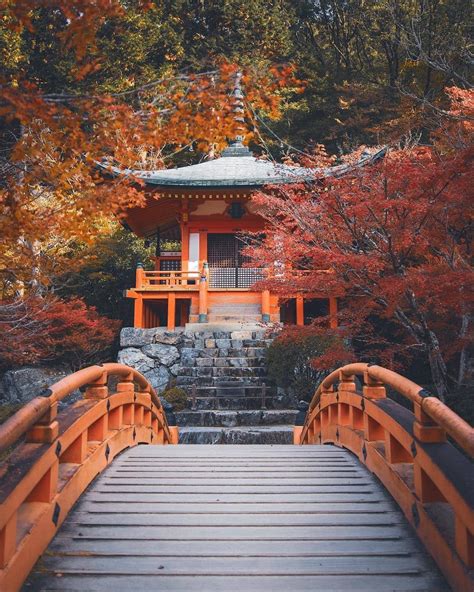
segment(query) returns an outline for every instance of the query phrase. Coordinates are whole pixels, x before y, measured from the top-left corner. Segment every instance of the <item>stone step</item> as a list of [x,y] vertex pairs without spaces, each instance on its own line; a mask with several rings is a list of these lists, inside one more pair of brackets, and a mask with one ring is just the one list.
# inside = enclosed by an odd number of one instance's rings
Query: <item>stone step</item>
[[204,330],[186,329],[184,333],[185,338],[196,339],[268,339],[276,336],[279,333],[275,331],[270,331],[265,329],[259,330],[236,329],[230,330]]
[[[185,327],[185,332],[196,331],[194,332],[213,331],[213,332],[220,331],[228,332],[237,330],[258,331],[266,331],[268,326],[261,323],[262,322],[252,323],[241,322],[237,321],[238,322],[216,323],[187,323]],[[272,327],[272,330],[277,331],[280,327]]]
[[228,367],[239,368],[260,368],[265,366],[265,357],[236,357],[225,356],[221,357],[217,357],[211,358],[213,367],[219,367],[224,368]]
[[180,444],[289,444],[293,444],[293,425],[275,425],[273,426],[255,426],[225,427],[183,427],[179,429],[179,436]]
[[[214,367],[224,368],[228,367],[237,368],[260,368],[265,366],[265,360],[260,358],[260,363],[257,358],[240,358],[220,357],[216,358],[210,357],[197,357],[191,367]],[[190,367],[189,365],[183,365],[183,367]],[[249,360],[253,362],[249,364]]]
[[204,367],[198,366],[197,367],[181,368],[179,372],[179,376],[190,376],[198,378],[211,376],[214,377],[237,377],[241,378],[256,377],[266,377],[266,369],[263,367],[243,367],[239,368],[233,367],[222,367],[208,366]]
[[198,388],[210,386],[219,387],[232,387],[247,388],[251,386],[261,386],[263,381],[261,377],[249,376],[245,376],[245,383],[243,383],[242,377],[222,376],[186,376],[180,373],[176,378],[176,384],[179,386],[187,386],[191,387],[194,383]]
[[[196,383],[196,397],[211,397],[215,398],[234,397],[242,397],[249,396],[261,398],[262,394],[262,384],[241,385],[235,382],[233,386],[228,385],[224,386],[218,384],[203,385],[200,383]],[[275,386],[266,386],[265,391],[265,395],[269,397],[277,394]],[[187,389],[192,397],[193,387]]]
[[206,349],[228,349],[241,350],[245,348],[267,348],[273,340],[265,338],[259,339],[255,338],[249,339],[215,338],[195,338],[185,340],[184,345],[184,349],[194,349],[200,351]]
[[185,360],[184,364],[188,364],[195,365],[194,360],[197,358],[237,358],[239,359],[254,358],[262,362],[265,360],[266,348],[256,347],[248,347],[239,349],[231,348],[185,348],[184,356]]
[[298,411],[285,409],[271,410],[231,410],[213,409],[211,410],[199,410],[191,411],[187,410],[175,413],[178,426],[234,427],[239,426],[273,425],[278,424],[293,424]]
[[[196,397],[194,404],[190,398],[189,405],[195,411],[220,409],[219,410],[262,410],[262,398],[260,393],[254,392],[255,393],[247,392],[245,396],[238,394],[228,394],[224,396],[216,396],[216,389],[209,388],[208,390],[202,391],[203,395]],[[274,393],[265,397],[265,409],[287,409],[293,406],[296,408],[296,401],[291,397]]]

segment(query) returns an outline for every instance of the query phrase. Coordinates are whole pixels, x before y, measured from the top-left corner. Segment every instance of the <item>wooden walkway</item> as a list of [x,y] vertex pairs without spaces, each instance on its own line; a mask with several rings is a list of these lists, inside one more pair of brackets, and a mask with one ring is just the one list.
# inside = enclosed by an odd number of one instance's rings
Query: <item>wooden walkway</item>
[[333,446],[180,446],[140,446],[124,453],[93,483],[63,525],[24,586],[27,591],[170,591],[202,592],[377,591],[445,592],[449,589],[394,503],[376,480],[350,453]]

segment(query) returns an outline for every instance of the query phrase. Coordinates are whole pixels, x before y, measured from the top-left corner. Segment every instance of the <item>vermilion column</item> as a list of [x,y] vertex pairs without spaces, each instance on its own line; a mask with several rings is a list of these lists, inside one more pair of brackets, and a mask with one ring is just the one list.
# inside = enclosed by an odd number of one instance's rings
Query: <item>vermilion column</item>
[[302,295],[297,295],[296,300],[296,323],[299,327],[304,325],[304,300]]
[[207,322],[208,318],[207,312],[208,310],[208,302],[207,304],[208,289],[207,277],[208,267],[206,261],[203,265],[203,269],[201,274],[199,288],[199,323],[203,323]]
[[134,302],[134,328],[143,328],[143,299],[141,295],[142,294],[138,294]]
[[270,322],[270,291],[268,290],[263,290],[262,295],[262,302],[261,306],[262,320],[265,324],[266,323]]
[[188,271],[189,265],[189,228],[187,224],[182,223],[181,226],[181,267],[182,271]]
[[329,304],[330,324],[330,328],[337,328],[338,324],[337,319],[338,306],[337,305],[337,298],[333,297],[329,297]]
[[167,326],[168,330],[175,330],[175,323],[176,301],[176,296],[174,292],[170,292],[168,295],[168,303]]

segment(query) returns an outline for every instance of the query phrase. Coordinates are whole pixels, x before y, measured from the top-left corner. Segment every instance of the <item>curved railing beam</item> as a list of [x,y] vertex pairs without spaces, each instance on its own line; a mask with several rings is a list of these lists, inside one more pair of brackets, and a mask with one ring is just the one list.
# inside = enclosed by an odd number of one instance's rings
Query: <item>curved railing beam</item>
[[[324,379],[317,389],[309,407],[304,426],[295,429],[295,443],[330,443],[350,449],[379,478],[398,503],[454,589],[460,592],[470,592],[474,587],[471,570],[474,566],[474,468],[468,457],[474,456],[474,429],[438,399],[412,381],[392,371],[379,366],[355,362],[339,368]],[[386,386],[412,403],[413,411],[408,410],[386,396]],[[447,433],[459,446],[465,454],[455,448],[446,438]],[[362,377],[362,393],[357,387],[355,376]],[[437,513],[443,514],[443,524],[437,519]]]
[[341,376],[362,376],[367,375],[368,378],[385,385],[393,389],[414,404],[419,405],[421,410],[448,433],[470,456],[474,456],[474,431],[470,425],[439,400],[413,381],[394,372],[379,366],[362,363],[353,363],[342,367],[333,372],[324,379],[316,391],[309,406],[309,413],[313,410],[319,402],[321,394],[341,381]]
[[91,385],[104,378],[104,372],[106,377],[115,376],[126,378],[130,378],[130,382],[136,383],[142,391],[149,392],[155,405],[161,410],[161,403],[155,391],[144,376],[134,369],[119,363],[108,363],[101,365],[96,365],[78,371],[62,379],[43,391],[43,393],[26,404],[3,424],[0,429],[0,452],[11,446],[37,422],[56,403],[64,399],[73,392],[87,385]]
[[[0,591],[16,592],[41,554],[45,549],[77,499],[93,479],[124,449],[139,444],[177,444],[177,428],[169,428],[159,397],[145,377],[135,370],[122,364],[110,363],[83,369],[59,381],[26,405],[0,427],[0,449],[12,448],[0,467]],[[85,390],[83,399],[57,413],[58,402],[80,388]],[[108,381],[109,377],[119,377],[115,393],[109,393]]]

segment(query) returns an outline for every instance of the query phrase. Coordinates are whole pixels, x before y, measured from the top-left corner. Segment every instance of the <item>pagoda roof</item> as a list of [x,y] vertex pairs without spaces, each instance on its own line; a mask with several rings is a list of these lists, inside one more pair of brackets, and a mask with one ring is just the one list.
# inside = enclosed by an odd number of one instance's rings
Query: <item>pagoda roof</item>
[[239,187],[258,187],[266,185],[281,184],[310,181],[315,179],[316,170],[279,164],[272,161],[255,158],[245,145],[234,143],[224,150],[219,158],[192,165],[171,169],[153,170],[123,169],[107,166],[105,162],[100,165],[116,175],[130,176],[140,180],[150,185],[180,187],[184,188],[203,187],[224,187],[228,188]]
[[[190,188],[227,188],[260,187],[267,185],[289,184],[314,181],[319,178],[326,176],[339,176],[349,171],[355,165],[340,165],[323,169],[319,168],[306,168],[282,164],[254,157],[247,147],[238,142],[234,142],[223,151],[222,155],[218,158],[192,165],[170,169],[151,170],[131,169],[123,169],[111,166],[105,161],[100,166],[114,175],[134,178],[142,181],[146,184],[163,187]],[[375,152],[367,151],[355,166],[362,166],[380,157],[386,150],[384,149]]]

